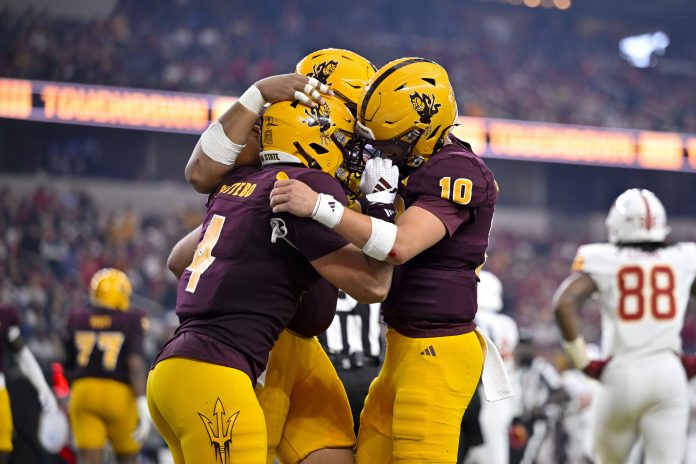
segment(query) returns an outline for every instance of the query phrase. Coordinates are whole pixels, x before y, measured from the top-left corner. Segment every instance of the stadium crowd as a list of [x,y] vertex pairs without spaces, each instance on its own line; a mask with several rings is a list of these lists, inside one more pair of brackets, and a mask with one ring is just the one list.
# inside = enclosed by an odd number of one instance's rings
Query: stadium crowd
[[[308,0],[253,5],[213,0],[198,2],[183,0],[150,5],[144,14],[140,1],[122,0],[108,17],[84,21],[53,18],[39,11],[23,12],[0,11],[0,68],[4,77],[10,77],[237,95],[259,78],[292,70],[297,59],[316,47],[331,46],[346,48],[362,53],[379,66],[398,56],[426,56],[439,62],[448,69],[460,104],[460,112],[467,115],[644,129],[696,132],[696,98],[687,74],[670,73],[661,68],[635,69],[619,57],[617,28],[599,19],[557,16],[550,20],[546,13],[510,8],[506,14],[487,15],[466,2],[428,10],[429,21],[423,24],[421,15],[394,15],[394,11],[415,5],[383,2],[378,5],[329,3],[318,9]],[[331,26],[335,17],[343,18],[348,27],[336,28]]]

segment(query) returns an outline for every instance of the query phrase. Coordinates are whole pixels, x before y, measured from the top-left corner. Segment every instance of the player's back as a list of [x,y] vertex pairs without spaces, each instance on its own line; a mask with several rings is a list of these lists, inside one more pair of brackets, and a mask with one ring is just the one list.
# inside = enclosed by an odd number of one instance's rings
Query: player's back
[[127,357],[132,353],[143,355],[143,336],[146,319],[141,311],[134,309],[127,311],[122,311],[96,307],[74,310],[70,315],[67,323],[68,337],[66,344],[66,367],[73,370],[74,379],[90,377],[111,379],[129,384],[128,365]]
[[455,335],[469,332],[475,328],[477,277],[475,271],[484,262],[497,194],[497,187],[493,175],[480,158],[474,154],[466,144],[457,142],[446,146],[404,181],[400,190],[406,208],[419,207],[427,210],[441,220],[446,229],[446,234],[440,241],[402,265],[395,267],[390,292],[382,307],[386,323],[404,335],[414,337]]
[[621,246],[607,243],[583,245],[579,248],[574,265],[574,269],[585,273],[592,278],[598,290],[602,316],[602,348],[604,357],[635,357],[663,350],[681,351],[681,340],[680,336],[691,287],[696,276],[696,244],[689,242],[664,245]]
[[284,214],[273,214],[268,198],[277,178],[300,179],[316,190],[330,194],[345,204],[345,195],[337,180],[322,171],[295,166],[278,164],[266,167],[260,171],[253,170],[242,179],[238,173],[220,185],[210,199],[201,237],[193,261],[183,274],[179,284],[176,310],[181,323],[175,335],[160,352],[155,362],[173,356],[184,356],[239,369],[255,380],[264,369],[270,349],[280,333],[291,320],[303,293],[317,282],[319,275],[311,265],[311,261],[345,246],[347,242],[338,235],[309,218],[301,218]]

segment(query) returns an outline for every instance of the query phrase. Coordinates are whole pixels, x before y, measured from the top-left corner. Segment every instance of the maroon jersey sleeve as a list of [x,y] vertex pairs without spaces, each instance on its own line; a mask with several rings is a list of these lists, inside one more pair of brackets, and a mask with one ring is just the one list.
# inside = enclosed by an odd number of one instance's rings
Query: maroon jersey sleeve
[[444,151],[434,157],[420,169],[423,171],[412,177],[415,185],[408,185],[409,190],[417,193],[417,197],[411,205],[420,207],[437,216],[445,226],[450,237],[462,224],[470,223],[472,219],[472,209],[480,206],[493,204],[495,200],[495,188],[494,181],[488,170],[481,169],[475,158],[462,156],[452,151]]
[[[334,231],[315,221],[310,218],[301,218],[290,215],[284,215],[288,231],[288,238],[298,249],[307,261],[312,261],[346,246],[348,242]],[[320,171],[308,169],[296,177],[318,193],[330,194],[338,201],[345,206],[347,201],[342,187],[336,180],[327,174]]]

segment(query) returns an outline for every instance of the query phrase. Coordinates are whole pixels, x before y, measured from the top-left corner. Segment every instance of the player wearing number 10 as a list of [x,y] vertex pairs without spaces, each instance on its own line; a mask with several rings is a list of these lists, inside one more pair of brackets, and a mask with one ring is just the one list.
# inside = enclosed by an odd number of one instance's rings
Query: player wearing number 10
[[[624,463],[635,442],[642,436],[647,463],[681,463],[685,452],[689,406],[685,371],[677,355],[681,350],[680,334],[689,297],[696,295],[696,243],[687,242],[669,244],[664,241],[668,233],[665,210],[658,198],[648,190],[630,189],[619,196],[612,207],[606,221],[610,243],[587,244],[580,247],[573,265],[574,272],[561,286],[555,297],[554,307],[566,350],[576,366],[592,377],[600,379],[602,386],[596,402],[593,445],[596,462],[603,464]],[[602,317],[602,348],[604,360],[591,361],[586,353],[582,336],[578,332],[575,315],[578,310],[594,293],[598,294]],[[684,357],[686,367],[693,362],[693,357]]]
[[72,393],[69,410],[70,420],[78,450],[79,463],[92,464],[101,463],[103,451],[108,438],[120,464],[135,463],[143,441],[150,429],[150,418],[145,397],[146,367],[143,356],[143,336],[147,321],[142,312],[130,308],[131,285],[127,276],[117,269],[107,268],[99,271],[92,277],[90,290],[91,308],[74,311],[70,314],[67,326],[68,336],[66,340],[66,369],[72,381]]

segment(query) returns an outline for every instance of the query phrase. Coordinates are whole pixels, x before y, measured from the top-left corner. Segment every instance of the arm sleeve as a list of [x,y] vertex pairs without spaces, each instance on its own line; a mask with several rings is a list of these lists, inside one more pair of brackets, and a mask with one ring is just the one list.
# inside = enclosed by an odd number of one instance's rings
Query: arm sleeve
[[[334,231],[315,221],[310,218],[301,218],[287,214],[281,215],[287,224],[288,238],[298,249],[307,261],[312,261],[346,246],[348,242]],[[335,179],[320,171],[309,171],[297,178],[306,184],[316,192],[332,195],[337,201],[346,206],[346,196],[341,186]]]

